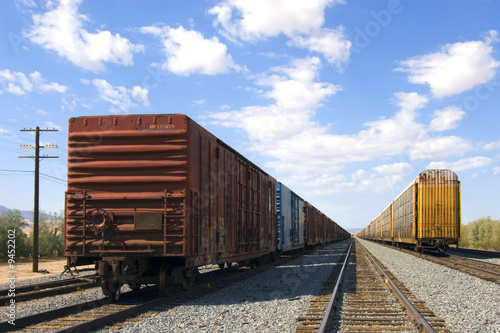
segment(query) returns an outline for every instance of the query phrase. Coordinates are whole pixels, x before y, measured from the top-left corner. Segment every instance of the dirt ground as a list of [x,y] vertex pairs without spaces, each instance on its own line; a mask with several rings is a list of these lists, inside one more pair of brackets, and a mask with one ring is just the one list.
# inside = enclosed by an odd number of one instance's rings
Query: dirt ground
[[[32,268],[33,264],[31,259],[17,259],[15,265],[16,277],[16,281],[20,281],[24,280],[43,276],[49,273],[36,272],[32,272]],[[51,275],[53,274],[59,274],[63,271],[66,264],[66,258],[40,258],[38,263],[38,267],[39,271],[47,270]],[[0,262],[0,283],[4,283],[8,282],[7,279],[13,273],[9,273],[10,270],[8,262]]]

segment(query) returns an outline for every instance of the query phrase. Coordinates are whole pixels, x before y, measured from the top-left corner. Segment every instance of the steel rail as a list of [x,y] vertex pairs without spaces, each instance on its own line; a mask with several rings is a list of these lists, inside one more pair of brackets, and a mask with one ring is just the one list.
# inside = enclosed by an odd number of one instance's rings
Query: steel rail
[[66,333],[87,332],[99,329],[115,323],[126,320],[127,318],[136,316],[139,314],[155,308],[164,304],[168,302],[168,298],[163,297],[159,297],[150,301],[132,306],[91,320],[68,328],[61,329],[56,331],[56,333]]
[[[78,278],[74,279],[66,279],[46,282],[16,287],[16,292],[22,293],[27,292],[34,291],[68,285],[87,282],[90,279],[95,279],[95,275],[91,275],[83,279]],[[9,288],[4,289],[0,289],[0,295],[8,292]]]
[[496,258],[500,258],[500,251],[486,250],[468,248],[454,247],[449,247],[448,251],[457,252],[462,252],[472,254],[476,254],[483,255]]
[[[144,312],[153,308],[167,304],[178,305],[179,299],[177,296],[184,297],[185,301],[191,300],[193,295],[199,294],[195,297],[200,297],[206,293],[213,292],[225,288],[228,284],[238,282],[244,279],[252,277],[270,268],[284,264],[296,258],[292,257],[288,258],[283,258],[275,262],[250,270],[234,270],[230,276],[226,276],[227,272],[220,276],[222,270],[217,270],[219,278],[215,277],[210,273],[206,273],[207,279],[186,291],[176,292],[167,297],[157,298],[149,301],[134,305],[128,308],[90,320],[85,323],[79,324],[66,328],[61,328],[56,332],[84,332],[101,328],[115,323],[118,321],[123,321],[127,318],[136,316],[140,312]],[[96,309],[109,304],[121,304],[112,302],[109,298],[105,297],[99,299],[72,305],[51,310],[22,317],[16,318],[14,326],[7,321],[0,322],[0,333],[21,329],[47,321],[78,314],[91,309]],[[122,298],[126,295],[133,297],[135,292],[122,293]],[[156,286],[140,289],[143,290],[154,290]]]
[[377,270],[384,276],[384,280],[386,283],[395,294],[397,298],[401,301],[402,305],[406,308],[408,313],[410,317],[417,321],[417,322],[424,330],[424,332],[433,333],[437,333],[434,329],[420,313],[408,299],[394,283],[391,279],[385,272],[381,266],[376,262],[368,251],[362,246],[363,249],[367,255],[367,256],[372,262]]
[[103,304],[108,304],[109,302],[108,298],[103,298],[95,300],[72,305],[65,307],[58,308],[44,312],[26,316],[24,317],[16,318],[14,326],[7,321],[0,322],[0,332],[6,332],[11,330],[16,329],[24,328],[31,325],[38,324],[39,322],[53,319],[64,316],[67,316],[74,313],[95,308],[100,306]]
[[[472,265],[472,264],[481,266],[492,267],[497,270],[500,268],[500,265],[495,264],[479,260],[449,254],[449,260],[444,257],[436,257],[432,252],[426,253],[418,253],[412,250],[401,248],[398,251],[420,258],[422,258],[436,264],[450,268],[490,282],[500,284],[500,273]],[[364,240],[366,241],[370,241],[376,244],[396,250],[390,245],[371,240]],[[458,258],[461,260],[471,262],[468,264],[455,261],[451,258]],[[462,270],[461,267],[467,268]]]
[[68,285],[47,289],[33,290],[28,292],[18,293],[16,289],[16,296],[12,297],[4,296],[0,297],[0,306],[9,304],[11,299],[15,299],[16,303],[19,302],[29,301],[29,300],[41,298],[66,294],[86,289],[98,287],[100,285],[96,282],[81,281],[81,282],[75,283]]
[[331,297],[320,327],[318,333],[323,333],[326,331],[331,311],[335,302],[340,285],[343,279],[345,269],[350,256],[351,250],[354,243],[354,240],[352,240],[349,247],[348,251],[341,270],[340,272]]
[[[469,269],[480,272],[482,274],[488,275],[489,276],[493,278],[500,279],[500,272],[496,272],[488,270],[478,267],[472,266],[468,264],[455,261],[450,261],[439,259],[432,259],[435,260],[433,261],[446,263],[451,266],[456,265],[468,268]],[[459,260],[464,260],[474,262],[472,263],[477,262],[478,265],[488,266],[498,268],[500,268],[500,265],[480,261],[473,259],[467,258],[463,258],[458,256],[452,255],[450,255],[450,258],[459,258]]]

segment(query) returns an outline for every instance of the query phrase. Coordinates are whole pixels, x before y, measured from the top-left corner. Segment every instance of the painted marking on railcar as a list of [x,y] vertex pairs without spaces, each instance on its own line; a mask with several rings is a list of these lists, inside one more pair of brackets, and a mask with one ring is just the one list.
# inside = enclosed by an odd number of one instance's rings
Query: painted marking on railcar
[[171,124],[150,124],[149,127],[149,129],[175,129],[175,125]]

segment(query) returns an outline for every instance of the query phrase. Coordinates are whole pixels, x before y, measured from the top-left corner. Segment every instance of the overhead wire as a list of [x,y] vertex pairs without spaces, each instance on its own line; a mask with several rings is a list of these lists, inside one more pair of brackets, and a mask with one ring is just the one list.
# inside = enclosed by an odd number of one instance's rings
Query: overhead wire
[[[43,173],[40,172],[39,175],[44,179],[54,182],[62,183],[66,184],[67,181],[63,179],[56,177]],[[26,173],[34,173],[34,171],[30,170],[24,170],[6,169],[0,169],[0,172],[5,172],[20,173],[19,175]]]

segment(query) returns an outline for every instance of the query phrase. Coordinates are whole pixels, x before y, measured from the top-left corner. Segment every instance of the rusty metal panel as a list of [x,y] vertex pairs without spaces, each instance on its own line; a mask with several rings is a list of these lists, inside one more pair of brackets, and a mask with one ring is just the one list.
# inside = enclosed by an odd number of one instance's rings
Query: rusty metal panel
[[305,213],[306,235],[306,245],[312,245],[320,243],[319,236],[319,211],[312,205],[306,201],[304,202],[305,208]]
[[305,236],[307,245],[313,245],[328,242],[332,240],[333,228],[333,221],[315,207],[306,201],[304,202],[305,212],[305,226],[306,234]]
[[450,170],[426,170],[420,173],[416,180],[418,201],[417,209],[417,239],[432,239],[436,238],[455,239],[459,239],[460,219],[460,183],[456,174]]
[[66,256],[84,255],[89,256],[111,255],[125,252],[130,253],[154,255],[181,255],[185,253],[184,242],[184,226],[188,154],[187,119],[179,115],[140,115],[136,116],[97,116],[73,118],[69,119],[68,144],[68,188],[66,194]]
[[325,216],[322,212],[318,210],[318,233],[317,235],[318,243],[323,243],[325,242],[326,228],[326,218]]
[[73,118],[69,120],[68,161],[68,188],[66,194],[66,243],[65,252],[67,256],[140,255],[179,257],[185,259],[187,264],[197,265],[247,257],[255,257],[273,251],[276,246],[276,180],[264,172],[185,115],[177,114],[98,116]]

